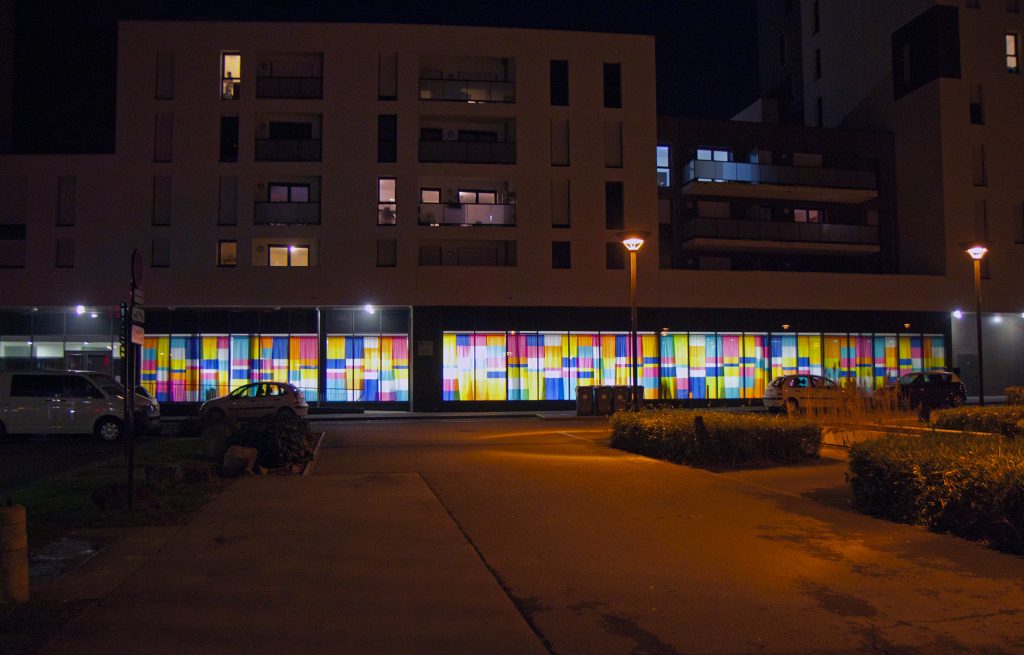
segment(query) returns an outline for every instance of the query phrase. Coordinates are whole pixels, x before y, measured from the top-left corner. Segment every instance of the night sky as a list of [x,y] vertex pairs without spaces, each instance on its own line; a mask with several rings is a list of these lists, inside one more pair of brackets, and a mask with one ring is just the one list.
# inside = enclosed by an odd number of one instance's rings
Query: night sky
[[757,97],[755,0],[590,0],[586,2],[521,0],[447,0],[349,2],[321,0],[293,0],[285,2],[129,0],[65,2],[15,0],[15,148],[23,152],[105,152],[113,150],[115,90],[116,20],[120,19],[315,21],[443,24],[563,29],[651,34],[657,38],[658,114],[727,119]]

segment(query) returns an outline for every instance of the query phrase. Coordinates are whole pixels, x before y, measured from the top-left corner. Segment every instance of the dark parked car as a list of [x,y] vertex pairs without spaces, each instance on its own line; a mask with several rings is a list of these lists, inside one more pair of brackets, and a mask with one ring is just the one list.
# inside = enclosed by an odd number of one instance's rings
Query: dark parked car
[[938,370],[909,373],[902,376],[896,380],[895,385],[900,403],[903,407],[914,408],[956,407],[964,404],[966,397],[966,387],[956,374],[946,371]]

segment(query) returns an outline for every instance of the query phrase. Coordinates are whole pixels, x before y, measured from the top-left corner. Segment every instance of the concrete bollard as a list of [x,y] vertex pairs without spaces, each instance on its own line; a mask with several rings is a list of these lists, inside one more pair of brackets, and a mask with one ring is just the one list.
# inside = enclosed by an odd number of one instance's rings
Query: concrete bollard
[[29,598],[29,570],[27,548],[26,516],[24,507],[19,505],[0,506],[0,602],[27,602]]

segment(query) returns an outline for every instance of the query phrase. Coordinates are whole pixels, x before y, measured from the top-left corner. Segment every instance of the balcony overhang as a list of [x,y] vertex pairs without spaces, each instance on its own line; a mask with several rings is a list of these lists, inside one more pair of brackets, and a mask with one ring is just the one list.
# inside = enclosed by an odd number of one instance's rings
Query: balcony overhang
[[720,181],[722,182],[693,180],[681,187],[683,195],[785,200],[821,203],[854,204],[862,204],[878,197],[877,189],[848,188],[762,183],[755,184],[744,182]]
[[868,255],[880,252],[880,246],[876,244],[854,244],[761,240],[696,237],[681,244],[682,250],[703,250],[778,253],[818,254],[831,255]]

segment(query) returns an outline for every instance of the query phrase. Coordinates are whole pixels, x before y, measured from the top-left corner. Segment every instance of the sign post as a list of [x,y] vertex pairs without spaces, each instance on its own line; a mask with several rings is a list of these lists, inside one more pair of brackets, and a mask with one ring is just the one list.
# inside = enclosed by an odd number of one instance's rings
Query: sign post
[[134,492],[135,472],[134,468],[135,412],[135,392],[136,366],[135,347],[144,345],[144,333],[143,329],[145,314],[143,308],[138,306],[144,300],[141,288],[144,271],[144,266],[141,255],[137,249],[132,252],[130,287],[130,301],[121,301],[121,340],[123,371],[122,379],[125,392],[124,423],[125,453],[128,465],[128,502],[129,510],[134,510]]

